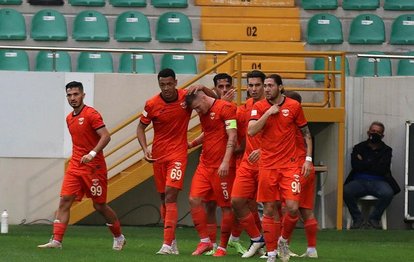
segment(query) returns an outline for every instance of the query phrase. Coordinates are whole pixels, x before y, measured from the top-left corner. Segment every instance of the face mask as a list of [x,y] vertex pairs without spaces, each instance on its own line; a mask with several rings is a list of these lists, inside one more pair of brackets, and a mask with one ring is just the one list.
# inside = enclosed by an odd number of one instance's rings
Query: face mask
[[369,138],[371,142],[375,144],[381,142],[382,138],[383,137],[379,134],[375,133],[370,133],[370,134]]

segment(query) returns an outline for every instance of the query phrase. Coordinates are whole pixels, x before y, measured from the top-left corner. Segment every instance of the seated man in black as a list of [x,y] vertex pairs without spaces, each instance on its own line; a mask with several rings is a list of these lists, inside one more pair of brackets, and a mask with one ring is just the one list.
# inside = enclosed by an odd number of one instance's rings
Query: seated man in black
[[373,122],[368,131],[368,140],[362,142],[354,146],[351,156],[351,160],[352,170],[345,182],[343,197],[346,204],[353,219],[353,223],[350,229],[357,229],[362,227],[364,223],[361,212],[358,207],[357,203],[358,199],[369,194],[378,198],[378,200],[373,211],[369,216],[368,225],[376,229],[381,229],[380,220],[383,213],[392,201],[394,194],[399,192],[398,185],[392,177],[390,169],[392,154],[392,148],[386,145],[382,140],[384,136],[384,125],[380,122]]

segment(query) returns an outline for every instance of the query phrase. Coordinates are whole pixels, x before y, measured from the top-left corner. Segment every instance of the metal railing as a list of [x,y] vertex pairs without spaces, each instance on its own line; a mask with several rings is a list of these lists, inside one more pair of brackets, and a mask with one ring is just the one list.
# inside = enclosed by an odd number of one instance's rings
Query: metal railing
[[394,55],[376,54],[357,54],[357,57],[364,58],[372,59],[372,61],[374,64],[374,77],[378,77],[378,64],[380,61],[380,59],[384,59],[382,58],[389,59],[413,59],[414,61],[414,56],[404,55]]

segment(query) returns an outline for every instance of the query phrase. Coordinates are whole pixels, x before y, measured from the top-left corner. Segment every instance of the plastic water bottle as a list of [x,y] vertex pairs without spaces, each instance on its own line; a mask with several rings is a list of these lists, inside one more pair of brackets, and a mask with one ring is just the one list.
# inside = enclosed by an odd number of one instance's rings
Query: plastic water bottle
[[7,210],[4,210],[1,215],[1,234],[5,234],[8,233],[8,214]]

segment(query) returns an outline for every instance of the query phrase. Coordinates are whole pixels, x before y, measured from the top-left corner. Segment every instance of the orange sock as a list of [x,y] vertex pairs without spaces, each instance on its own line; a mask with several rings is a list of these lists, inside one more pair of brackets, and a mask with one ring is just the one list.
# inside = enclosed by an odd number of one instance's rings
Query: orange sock
[[217,224],[215,223],[213,224],[207,224],[207,229],[209,238],[212,243],[216,243],[217,239],[216,240],[217,236]]
[[299,220],[299,216],[297,215],[293,216],[292,217],[290,213],[288,213],[284,216],[283,221],[283,225],[282,234],[281,234],[284,239],[289,239],[291,236],[293,231],[296,226],[297,221]]
[[120,221],[118,220],[115,221],[111,224],[107,224],[109,229],[112,233],[114,237],[118,237],[122,234],[121,231]]
[[[277,238],[277,225],[273,217],[269,217],[265,215],[264,214],[262,221],[263,234],[265,241],[267,252],[271,252],[276,250],[277,246],[277,241],[276,236]],[[280,231],[280,222],[279,224],[279,233]]]
[[54,222],[53,227],[53,239],[57,241],[62,242],[64,234],[66,230],[67,226],[67,224],[62,223],[58,222]]
[[232,234],[232,236],[237,238],[240,237],[241,233],[243,229],[241,224],[240,223],[237,219],[234,219],[232,226],[231,236]]
[[313,219],[309,219],[304,222],[304,224],[305,232],[308,244],[308,247],[316,247],[318,226],[317,220],[314,217]]
[[249,238],[256,238],[260,236],[261,235],[259,230],[256,225],[254,215],[250,212],[249,211],[248,215],[242,218],[241,218],[239,223],[244,230],[246,230],[247,234],[251,237]]
[[175,239],[175,232],[178,216],[177,203],[166,203],[165,208],[166,206],[166,213],[164,225],[164,244],[171,246],[172,241]]
[[221,227],[220,244],[219,246],[223,248],[226,248],[227,246],[234,220],[234,217],[233,212],[223,212],[222,214]]
[[209,237],[207,230],[207,218],[205,209],[201,206],[196,207],[192,208],[191,209],[191,213],[194,225],[199,235],[200,239],[207,238]]

